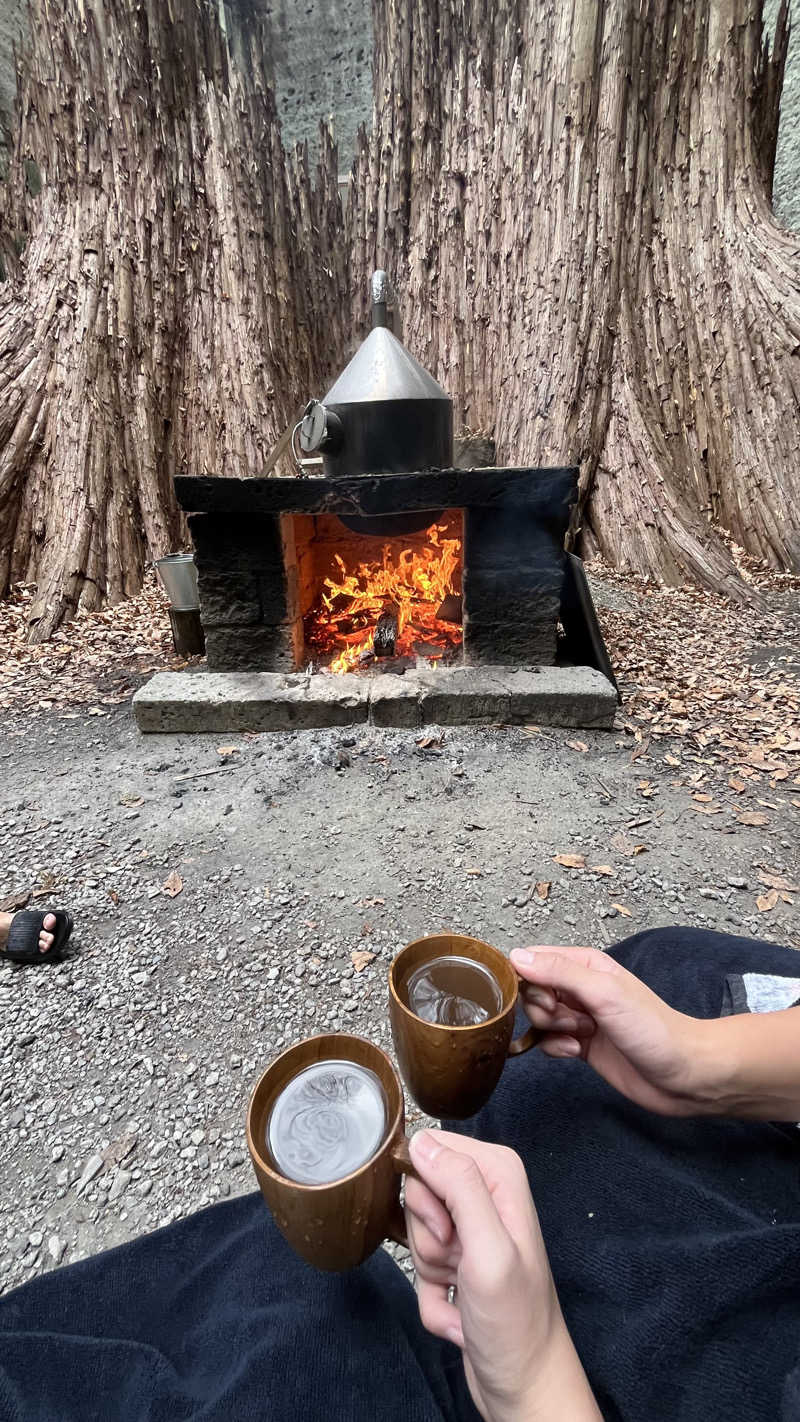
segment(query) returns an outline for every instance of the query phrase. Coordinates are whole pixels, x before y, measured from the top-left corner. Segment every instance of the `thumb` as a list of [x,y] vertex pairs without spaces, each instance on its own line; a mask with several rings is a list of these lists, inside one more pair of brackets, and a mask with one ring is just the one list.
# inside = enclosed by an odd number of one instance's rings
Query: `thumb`
[[566,993],[596,1018],[621,1006],[635,994],[635,989],[644,986],[613,959],[595,948],[542,947],[512,950],[510,957],[513,965],[524,982]]
[[454,1223],[462,1244],[467,1243],[477,1252],[494,1250],[507,1241],[507,1236],[481,1171],[473,1157],[445,1146],[436,1131],[423,1130],[416,1133],[410,1141],[410,1153],[413,1164],[420,1178],[445,1205]]

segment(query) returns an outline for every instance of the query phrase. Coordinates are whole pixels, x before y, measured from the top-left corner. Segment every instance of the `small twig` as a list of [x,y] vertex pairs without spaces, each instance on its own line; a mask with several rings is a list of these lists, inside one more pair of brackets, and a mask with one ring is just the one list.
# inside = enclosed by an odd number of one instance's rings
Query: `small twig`
[[182,782],[189,779],[215,775],[226,772],[231,766],[220,766],[209,769],[186,773],[173,778],[176,783]]

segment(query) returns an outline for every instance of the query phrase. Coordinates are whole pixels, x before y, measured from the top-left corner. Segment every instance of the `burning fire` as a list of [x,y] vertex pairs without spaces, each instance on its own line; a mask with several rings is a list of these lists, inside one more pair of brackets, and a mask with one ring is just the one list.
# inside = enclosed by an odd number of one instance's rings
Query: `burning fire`
[[434,525],[428,532],[429,544],[418,551],[409,547],[395,554],[390,545],[384,547],[381,562],[361,563],[350,574],[339,554],[335,559],[341,578],[326,577],[320,605],[307,618],[306,641],[322,653],[336,652],[329,669],[338,674],[354,669],[372,654],[378,621],[387,617],[391,637],[396,623],[395,657],[421,654],[438,659],[447,650],[461,645],[462,635],[459,611],[457,623],[436,616],[446,598],[460,599],[459,581],[461,545],[460,539],[444,537],[447,527]]

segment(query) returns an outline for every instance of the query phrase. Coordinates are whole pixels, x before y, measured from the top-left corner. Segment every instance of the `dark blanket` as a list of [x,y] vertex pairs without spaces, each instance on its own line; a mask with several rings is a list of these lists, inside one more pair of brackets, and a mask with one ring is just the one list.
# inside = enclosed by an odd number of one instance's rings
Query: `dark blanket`
[[[581,1064],[548,1062],[535,1052],[510,1061],[491,1104],[463,1130],[515,1146],[525,1159],[564,1309],[607,1422],[797,1422],[800,1417],[800,1134],[796,1127],[726,1121],[666,1121],[630,1106]],[[387,1255],[379,1251],[362,1269],[340,1277],[318,1273],[294,1258],[277,1233],[259,1196],[252,1195],[208,1210],[114,1251],[51,1273],[0,1299],[0,1418],[9,1422],[150,1422],[185,1419],[387,1422],[475,1422],[457,1350],[431,1339],[420,1326],[413,1291]],[[615,953],[675,1006],[700,1016],[719,1014],[725,977],[749,971],[795,975],[798,958],[789,950],[720,935],[666,929],[628,939]]]

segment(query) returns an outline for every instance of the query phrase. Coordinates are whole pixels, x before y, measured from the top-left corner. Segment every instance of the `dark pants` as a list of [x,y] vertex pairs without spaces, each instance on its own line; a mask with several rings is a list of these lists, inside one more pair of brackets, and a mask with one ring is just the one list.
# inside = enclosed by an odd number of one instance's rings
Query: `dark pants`
[[[800,1419],[800,1134],[796,1127],[722,1120],[665,1120],[627,1103],[582,1064],[553,1062],[533,1052],[510,1061],[491,1103],[461,1131],[515,1147],[525,1160],[564,1311],[607,1422],[738,1422]],[[342,1422],[475,1420],[457,1350],[430,1338],[420,1324],[412,1288],[384,1251],[347,1276],[318,1273],[298,1260],[279,1236],[258,1194],[213,1207],[128,1245],[44,1276],[0,1299],[0,1417],[3,1422],[141,1422],[218,1419],[222,1422]],[[675,1007],[697,1016],[718,1016],[726,974],[752,971],[800,977],[800,955],[775,945],[692,930],[662,929],[628,938],[613,954]]]

